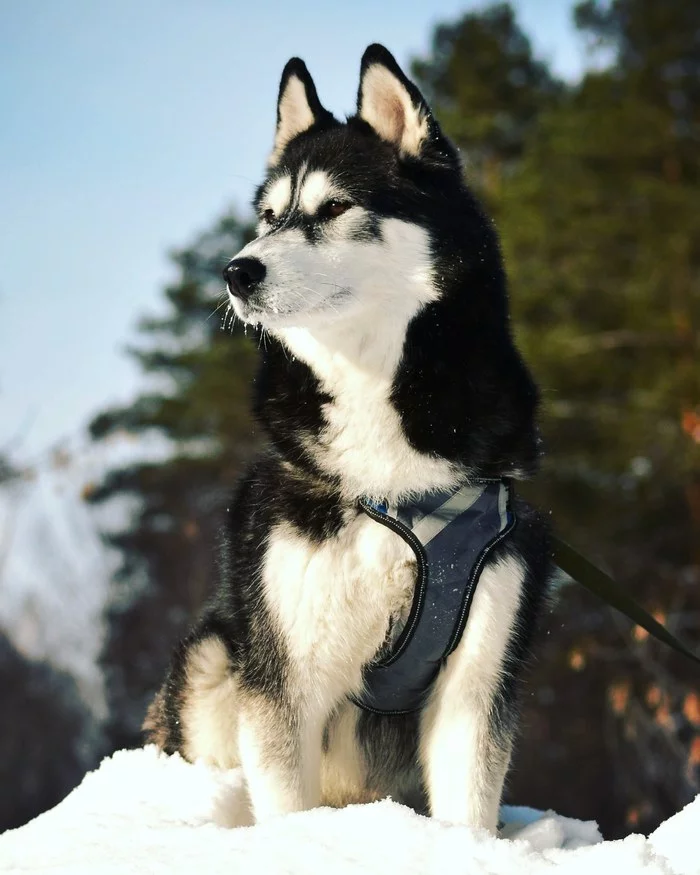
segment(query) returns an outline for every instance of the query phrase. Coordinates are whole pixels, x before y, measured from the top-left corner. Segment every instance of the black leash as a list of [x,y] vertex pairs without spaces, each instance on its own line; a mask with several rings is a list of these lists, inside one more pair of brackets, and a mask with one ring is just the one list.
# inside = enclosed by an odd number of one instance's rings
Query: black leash
[[653,636],[678,652],[700,665],[700,657],[694,653],[680,641],[646,611],[611,577],[596,566],[565,542],[556,537],[552,537],[553,553],[554,561],[561,570],[613,607],[625,615]]

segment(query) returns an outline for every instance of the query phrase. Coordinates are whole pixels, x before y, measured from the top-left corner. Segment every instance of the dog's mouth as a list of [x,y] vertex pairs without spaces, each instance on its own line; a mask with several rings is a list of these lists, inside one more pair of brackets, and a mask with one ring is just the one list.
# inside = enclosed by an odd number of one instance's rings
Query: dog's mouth
[[244,322],[248,324],[255,325],[261,324],[266,317],[278,315],[273,309],[269,311],[256,305],[255,303],[243,300],[229,290],[229,300],[236,316]]
[[326,323],[335,321],[343,316],[345,308],[354,298],[352,290],[346,287],[334,286],[332,293],[322,298],[312,297],[307,294],[286,295],[284,299],[273,292],[269,294],[261,293],[248,300],[244,300],[229,290],[229,299],[237,317],[248,324],[270,329],[292,327],[307,327],[315,323]]

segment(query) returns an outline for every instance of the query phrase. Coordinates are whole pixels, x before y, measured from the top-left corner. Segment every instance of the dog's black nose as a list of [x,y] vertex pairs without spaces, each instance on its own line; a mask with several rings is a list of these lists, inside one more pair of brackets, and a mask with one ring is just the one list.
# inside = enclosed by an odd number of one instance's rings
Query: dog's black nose
[[244,300],[248,298],[259,284],[264,280],[266,273],[266,266],[256,258],[245,257],[232,260],[224,269],[223,276],[231,293]]

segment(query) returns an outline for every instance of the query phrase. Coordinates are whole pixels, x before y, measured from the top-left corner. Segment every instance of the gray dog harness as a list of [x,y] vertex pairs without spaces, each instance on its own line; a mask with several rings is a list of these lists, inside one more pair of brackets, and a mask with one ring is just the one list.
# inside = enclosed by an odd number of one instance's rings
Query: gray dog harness
[[402,714],[417,710],[423,702],[443,663],[460,641],[480,575],[489,554],[513,529],[516,521],[511,508],[509,482],[504,481],[478,481],[453,492],[432,494],[418,501],[393,507],[362,500],[361,507],[371,518],[393,530],[409,544],[416,557],[418,572],[413,601],[407,621],[388,655],[368,665],[364,673],[364,690],[353,701],[364,709],[380,714]]

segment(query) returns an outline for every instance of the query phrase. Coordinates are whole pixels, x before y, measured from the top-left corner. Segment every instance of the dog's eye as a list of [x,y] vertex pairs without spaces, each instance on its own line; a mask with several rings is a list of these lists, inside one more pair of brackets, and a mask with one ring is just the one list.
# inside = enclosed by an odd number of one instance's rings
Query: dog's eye
[[274,211],[270,208],[264,210],[262,215],[262,219],[265,223],[269,224],[273,224],[275,222],[276,218]]
[[324,204],[319,212],[323,218],[336,218],[346,212],[352,207],[351,203],[333,199],[328,201]]

